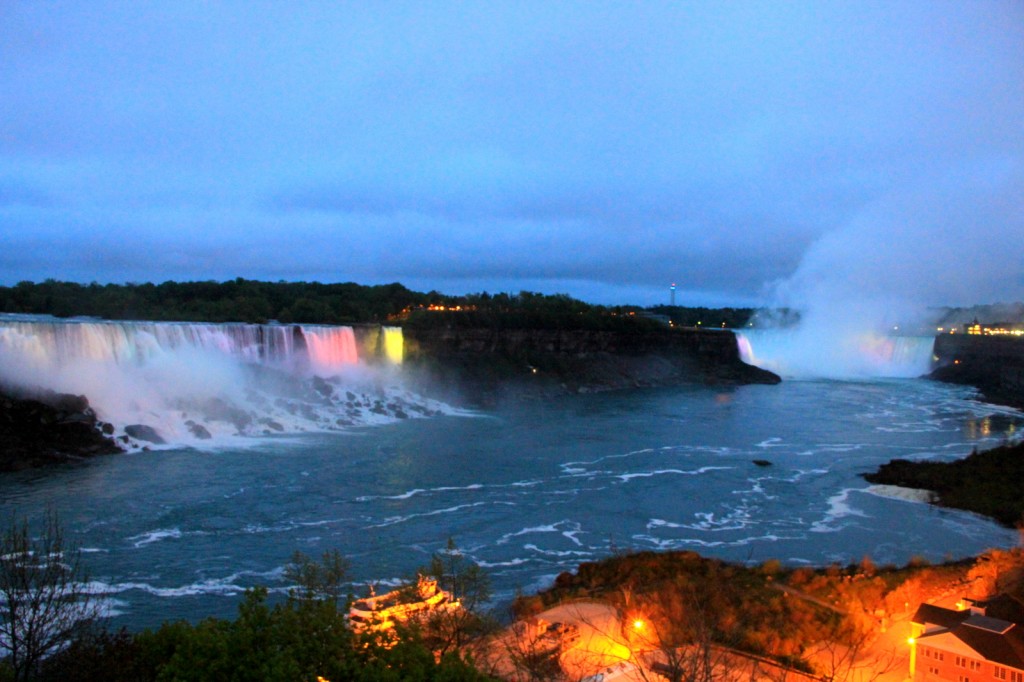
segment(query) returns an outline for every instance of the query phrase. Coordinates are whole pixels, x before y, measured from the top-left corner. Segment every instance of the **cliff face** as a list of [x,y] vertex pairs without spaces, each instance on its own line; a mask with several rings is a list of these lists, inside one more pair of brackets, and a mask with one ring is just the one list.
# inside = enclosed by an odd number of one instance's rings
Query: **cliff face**
[[937,359],[935,369],[930,376],[941,381],[976,386],[988,400],[1024,408],[1024,339],[1017,337],[956,334],[946,334],[935,337],[934,354]]
[[85,397],[43,392],[30,396],[14,391],[0,392],[0,471],[8,471],[77,460],[98,455],[120,453],[121,449],[110,436],[113,428],[99,422]]
[[624,388],[689,383],[724,384],[777,383],[780,377],[740,361],[735,334],[729,331],[678,329],[652,330],[636,332],[578,330],[451,328],[405,328],[406,367],[438,388],[458,392],[472,401],[486,403],[506,395],[544,396]]

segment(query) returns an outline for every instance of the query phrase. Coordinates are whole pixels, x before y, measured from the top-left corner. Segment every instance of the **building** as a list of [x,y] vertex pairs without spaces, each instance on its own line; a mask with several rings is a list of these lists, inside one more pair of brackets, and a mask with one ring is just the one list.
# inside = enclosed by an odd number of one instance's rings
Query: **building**
[[921,604],[912,618],[910,677],[915,682],[1024,682],[1024,604],[1012,597],[1003,595],[986,601],[966,601],[957,605],[964,608],[949,609],[929,604]]
[[963,324],[964,333],[971,335],[1002,336],[1024,336],[1024,324],[1011,322],[999,322],[984,324],[980,323],[976,317],[971,324]]

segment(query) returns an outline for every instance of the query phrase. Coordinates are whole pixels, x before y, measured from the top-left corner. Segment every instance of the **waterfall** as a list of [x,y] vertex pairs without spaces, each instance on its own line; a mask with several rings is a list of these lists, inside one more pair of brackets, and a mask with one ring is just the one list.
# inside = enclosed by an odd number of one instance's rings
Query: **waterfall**
[[741,357],[744,361],[775,372],[784,377],[819,378],[919,377],[930,370],[934,337],[895,336],[866,333],[833,338],[827,334],[816,334],[800,328],[747,330],[736,333]]
[[359,360],[354,330],[350,327],[301,326],[301,330],[306,343],[306,347],[311,367],[315,373],[334,373],[348,366],[357,364]]
[[19,353],[40,368],[60,366],[80,360],[104,361],[118,365],[142,364],[162,354],[187,349],[203,352],[215,352],[234,357],[245,362],[284,365],[295,360],[296,352],[293,327],[270,325],[122,322],[35,320],[0,320],[0,348],[6,353]]
[[385,356],[390,363],[398,365],[402,363],[404,358],[404,338],[402,329],[399,327],[384,327],[384,350]]
[[[206,439],[221,435],[250,435],[338,428],[436,412],[437,406],[426,409],[401,387],[401,374],[387,368],[403,362],[402,328],[384,327],[380,336],[383,347],[362,357],[354,328],[346,326],[125,322],[0,315],[0,385],[86,395],[100,418],[120,428],[136,423],[152,425],[168,440]],[[371,328],[359,332],[374,339],[378,332]]]

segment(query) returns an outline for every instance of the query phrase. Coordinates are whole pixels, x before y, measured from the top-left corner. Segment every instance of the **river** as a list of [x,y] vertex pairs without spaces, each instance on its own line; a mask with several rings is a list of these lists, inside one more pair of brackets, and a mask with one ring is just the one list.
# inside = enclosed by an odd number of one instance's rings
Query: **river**
[[72,541],[82,548],[94,591],[104,594],[114,627],[147,628],[168,619],[234,615],[242,590],[258,584],[283,593],[282,569],[296,549],[312,556],[336,548],[352,560],[353,590],[361,596],[372,581],[384,586],[412,577],[449,538],[489,571],[499,606],[517,593],[545,588],[559,572],[620,551],[686,549],[743,563],[778,558],[788,565],[856,562],[868,554],[877,564],[902,563],[916,556],[933,561],[976,554],[986,548],[1013,546],[1017,533],[974,515],[875,494],[860,475],[895,457],[949,459],[1017,437],[1024,423],[1021,412],[977,402],[969,389],[909,378],[843,380],[790,378],[781,384],[720,388],[697,386],[623,391],[505,405],[484,413],[434,409],[424,418],[385,420],[328,431],[258,434],[203,443],[168,445],[59,468],[0,474],[0,509],[38,517],[48,506],[58,511]]

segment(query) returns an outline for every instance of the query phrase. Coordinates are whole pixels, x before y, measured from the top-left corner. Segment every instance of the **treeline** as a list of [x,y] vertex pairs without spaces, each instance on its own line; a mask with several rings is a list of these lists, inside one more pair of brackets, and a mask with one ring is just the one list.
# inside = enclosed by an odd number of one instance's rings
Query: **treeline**
[[[297,552],[284,571],[284,578],[295,585],[284,600],[271,605],[266,587],[248,589],[234,620],[208,618],[196,623],[169,620],[155,630],[110,632],[104,627],[101,601],[88,590],[78,548],[66,544],[60,523],[52,513],[41,531],[33,533],[25,521],[16,519],[0,536],[0,658],[0,682],[93,682],[230,681],[243,682],[411,681],[482,682],[495,679],[475,666],[465,643],[493,630],[493,622],[479,608],[489,597],[488,577],[450,542],[447,549],[436,554],[420,574],[431,576],[463,606],[453,610],[434,610],[414,622],[355,629],[345,615],[352,596],[347,595],[349,562],[336,551],[327,551],[319,561]],[[415,581],[406,588],[415,599]]]
[[21,282],[13,287],[0,287],[0,311],[9,313],[46,314],[58,317],[85,316],[116,320],[131,320],[262,323],[272,320],[301,323],[344,324],[358,322],[382,322],[412,307],[446,303],[453,299],[435,292],[425,294],[412,291],[398,283],[370,286],[349,283],[323,284],[316,282],[263,282],[238,278],[230,281],[166,282],[159,284],[84,284],[47,280],[41,283]]
[[649,308],[650,312],[654,314],[669,317],[677,326],[740,329],[746,327],[750,322],[756,311],[752,308],[736,308],[730,307],[720,308],[671,306],[660,305]]
[[12,287],[0,286],[0,312],[49,315],[60,317],[84,316],[115,320],[130,320],[263,323],[273,320],[283,323],[336,324],[389,322],[422,327],[450,326],[510,329],[532,328],[614,330],[662,328],[670,321],[678,326],[692,326],[741,328],[746,325],[755,310],[747,308],[718,309],[659,306],[647,309],[636,306],[605,306],[589,304],[564,294],[551,295],[529,292],[490,294],[486,292],[457,296],[413,291],[398,283],[368,286],[354,283],[284,282],[264,282],[239,278],[223,282],[214,281],[112,284],[83,284],[49,279],[40,283],[23,281]]
[[517,294],[500,293],[492,295],[485,292],[459,297],[444,310],[424,308],[412,310],[403,324],[408,327],[427,328],[556,329],[612,330],[616,331],[666,328],[665,322],[648,317],[641,308],[630,306],[609,307],[589,304],[563,294],[548,295],[524,291]]

